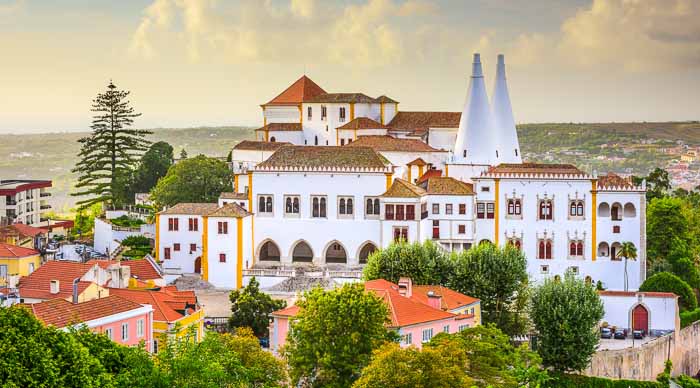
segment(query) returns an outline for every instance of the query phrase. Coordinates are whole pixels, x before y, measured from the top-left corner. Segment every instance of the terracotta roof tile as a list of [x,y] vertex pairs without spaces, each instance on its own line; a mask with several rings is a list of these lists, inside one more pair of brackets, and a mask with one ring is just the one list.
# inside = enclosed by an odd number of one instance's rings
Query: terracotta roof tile
[[207,215],[215,211],[218,207],[218,203],[179,203],[165,210],[157,213],[163,215]]
[[171,291],[162,287],[160,291],[123,289],[109,288],[110,295],[116,295],[128,300],[141,304],[151,304],[154,310],[153,319],[157,321],[172,323],[184,317],[183,311],[178,311],[177,307],[183,307],[185,302],[190,306],[197,306],[195,310],[200,310],[195,296],[190,292]]
[[431,291],[437,295],[441,296],[442,308],[445,310],[451,310],[469,305],[480,301],[479,299],[466,295],[442,286],[422,285],[413,285],[412,288],[413,296],[420,300],[423,304],[428,304],[428,292]]
[[337,129],[348,130],[354,130],[377,129],[386,129],[387,127],[376,121],[366,117],[357,117],[349,122],[337,128]]
[[390,310],[390,318],[392,322],[391,327],[398,327],[439,320],[446,319],[455,318],[457,315],[434,308],[422,302],[414,294],[410,297],[406,297],[399,294],[397,285],[382,279],[370,281],[365,282],[365,289],[374,292],[387,303]]
[[237,203],[228,203],[217,209],[209,214],[210,217],[226,217],[243,218],[252,215]]
[[158,271],[149,260],[145,259],[115,261],[117,260],[100,260],[94,259],[87,262],[88,265],[96,264],[105,269],[112,265],[118,264],[122,266],[126,266],[130,267],[130,275],[136,277],[140,280],[146,280],[161,279],[162,277]]
[[376,103],[377,100],[362,93],[326,93],[317,95],[304,102],[315,103]]
[[[85,264],[72,262],[54,261],[49,261],[38,268],[30,275],[21,278],[19,282],[19,291],[21,297],[43,299],[65,298],[72,295],[72,286],[73,282],[76,278],[80,278],[93,268],[93,264]],[[59,280],[59,292],[55,294],[50,293],[50,284],[52,280]],[[83,281],[78,281],[79,294],[92,284],[91,282]]]
[[293,131],[302,131],[302,125],[299,123],[270,123],[266,125],[255,130],[258,131],[282,131],[286,132]]
[[7,228],[14,229],[22,235],[31,237],[35,237],[41,234],[47,233],[46,231],[40,228],[35,227],[19,223],[17,224],[13,224],[6,227]]
[[652,292],[630,291],[623,291],[603,290],[598,291],[599,295],[604,296],[626,296],[633,297],[639,294],[643,295],[646,297],[653,297],[668,298],[679,297],[673,293],[669,292]]
[[295,316],[297,315],[299,311],[299,307],[297,305],[293,305],[283,309],[272,312],[271,314],[275,316],[286,317],[290,317]]
[[219,195],[219,199],[238,200],[247,200],[247,194],[245,193],[224,192],[223,192]]
[[232,148],[235,150],[243,150],[266,151],[274,151],[285,145],[291,144],[287,142],[273,142],[261,141],[243,140],[237,144]]
[[365,168],[370,169],[387,169],[388,162],[371,148],[367,147],[345,147],[323,146],[285,146],[278,150],[266,160],[258,165],[257,168],[270,169],[278,168],[323,169]]
[[380,103],[394,103],[398,104],[398,101],[395,100],[385,95],[381,95],[375,99],[375,102]]
[[413,132],[417,134],[423,134],[430,128],[458,128],[461,116],[461,112],[430,112],[408,111],[399,111],[387,125],[392,131]]
[[417,179],[416,184],[420,184],[433,177],[441,177],[442,175],[442,170],[432,169],[428,169],[422,176]]
[[546,174],[585,174],[575,166],[570,164],[551,164],[529,163],[522,163],[520,164],[502,164],[495,166],[489,167],[488,173],[523,173]]
[[428,194],[435,195],[474,195],[473,186],[472,184],[463,182],[451,177],[430,177],[426,180],[423,180],[421,186],[427,190]]
[[426,166],[429,164],[421,158],[418,158],[408,163],[407,164],[407,165],[412,166]]
[[92,320],[111,316],[117,314],[134,310],[143,307],[141,304],[113,295],[76,304],[69,302],[64,299],[55,299],[39,303],[32,304],[28,306],[36,317],[47,325],[52,325],[58,328],[65,327],[72,324],[87,322]]
[[33,249],[18,246],[4,243],[0,243],[0,258],[20,258],[33,256],[41,254],[39,252]]
[[614,187],[631,188],[635,186],[632,181],[632,177],[624,178],[618,175],[613,172],[609,172],[603,176],[599,176],[597,184],[599,188]]
[[344,146],[345,147],[372,147],[375,151],[398,152],[446,152],[434,148],[420,140],[416,139],[398,138],[387,135],[370,135],[366,136],[360,136],[354,141]]
[[305,75],[304,75],[277,96],[264,105],[297,105],[303,102],[307,102],[312,98],[318,95],[326,93],[325,91],[313,81]]
[[399,178],[395,178],[391,186],[386,192],[381,195],[381,197],[396,198],[418,198],[426,194],[426,191],[422,188],[418,186],[414,185],[407,181]]

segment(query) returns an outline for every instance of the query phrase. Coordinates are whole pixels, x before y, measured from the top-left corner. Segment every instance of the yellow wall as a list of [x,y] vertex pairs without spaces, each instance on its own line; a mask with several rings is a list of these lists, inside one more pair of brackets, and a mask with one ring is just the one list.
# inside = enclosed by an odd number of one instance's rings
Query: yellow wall
[[[7,265],[7,274],[12,275],[29,276],[29,264],[32,263],[34,264],[34,270],[38,269],[41,264],[41,260],[39,255],[30,256],[21,258],[0,258],[0,265]],[[5,285],[5,278],[0,279],[0,285]]]
[[[78,295],[78,302],[80,303],[97,299],[102,298],[109,296],[109,288],[104,288],[100,286],[95,283],[91,283],[83,292]],[[72,301],[72,295],[64,299],[68,301]]]
[[465,314],[470,313],[472,308],[474,308],[474,314],[475,318],[474,320],[477,324],[481,325],[482,324],[482,320],[480,303],[478,303],[474,304],[468,305],[458,309],[452,310],[450,311],[456,314]]
[[204,334],[204,311],[200,307],[200,310],[191,315],[182,318],[172,323],[168,323],[163,321],[153,321],[153,327],[154,331],[159,334],[155,335],[161,337],[170,331],[175,330],[174,335],[177,338],[181,338],[187,335],[189,330],[192,326],[196,327],[198,341],[201,341]]

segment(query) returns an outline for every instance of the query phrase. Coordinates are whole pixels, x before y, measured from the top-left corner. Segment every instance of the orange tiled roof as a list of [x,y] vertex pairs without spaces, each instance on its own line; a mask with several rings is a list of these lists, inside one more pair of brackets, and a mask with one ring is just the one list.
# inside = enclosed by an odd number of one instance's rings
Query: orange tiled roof
[[442,175],[442,170],[432,169],[428,169],[422,176],[417,179],[416,184],[420,184],[433,177],[441,177]]
[[374,103],[378,102],[377,99],[368,96],[362,93],[326,93],[317,95],[305,102],[316,103]]
[[430,112],[408,111],[399,111],[387,125],[392,130],[406,132],[412,132],[419,135],[424,134],[430,128],[458,128],[461,116],[461,112]]
[[304,75],[296,81],[281,93],[264,105],[297,105],[303,102],[307,102],[314,97],[327,92],[305,75]]
[[215,210],[208,215],[211,217],[225,217],[244,218],[252,214],[236,203],[228,203]]
[[598,291],[599,295],[606,296],[635,296],[638,294],[644,295],[646,297],[656,297],[667,298],[678,297],[674,293],[668,292],[652,292],[630,291],[620,291],[606,290]]
[[[73,262],[49,261],[38,268],[30,275],[21,278],[18,286],[21,298],[45,299],[66,298],[72,296],[72,286],[73,282],[76,278],[80,278],[93,267],[93,265]],[[52,280],[59,280],[59,292],[55,294],[50,293],[50,284]],[[78,281],[78,294],[82,293],[85,289],[93,283],[86,281]]]
[[367,136],[360,136],[354,141],[344,146],[347,147],[368,147],[372,148],[376,151],[405,152],[446,152],[434,148],[420,140],[416,139],[398,138],[387,135],[369,135]]
[[504,163],[496,166],[489,167],[488,173],[508,174],[509,173],[552,174],[585,174],[575,166],[570,164],[551,164],[531,163],[509,164]]
[[421,158],[418,158],[408,163],[407,164],[407,165],[412,166],[425,166],[429,164],[426,162]]
[[163,287],[158,291],[109,288],[110,295],[116,295],[128,300],[141,304],[151,304],[154,310],[153,315],[153,320],[171,323],[177,321],[185,316],[184,306],[196,306],[195,311],[199,310],[196,297],[193,292],[185,291],[173,291],[167,287]]
[[266,151],[274,151],[283,146],[291,144],[287,142],[273,142],[261,141],[243,140],[234,146],[233,149],[238,150],[243,150]]
[[422,302],[414,294],[410,297],[406,297],[399,294],[397,285],[382,279],[376,280],[365,282],[365,289],[373,292],[385,301],[390,311],[391,327],[398,327],[439,320],[453,318],[457,315],[434,308]]
[[366,117],[357,117],[349,122],[337,128],[337,129],[348,130],[353,130],[376,129],[386,129],[387,127],[376,121]]
[[220,199],[237,200],[247,200],[248,198],[246,193],[223,192],[222,192],[219,197]]
[[422,285],[413,285],[412,287],[413,295],[423,303],[428,305],[428,292],[432,291],[434,294],[442,296],[442,309],[446,310],[450,310],[479,302],[479,299],[466,295],[442,286]]
[[598,181],[597,184],[599,188],[612,187],[619,187],[630,188],[635,186],[632,182],[632,177],[624,178],[618,175],[613,172],[608,172],[606,175],[598,177]]
[[346,147],[324,146],[285,146],[278,150],[266,160],[258,165],[259,168],[268,169],[272,168],[327,169],[339,168],[340,169],[352,168],[373,169],[387,169],[387,163],[385,159],[371,148],[367,147]]
[[10,225],[6,228],[11,228],[16,230],[21,234],[26,236],[35,237],[38,235],[46,233],[43,229],[23,224],[20,223],[16,224]]
[[85,322],[141,308],[142,305],[114,295],[106,297],[76,304],[69,302],[64,299],[54,299],[44,302],[27,305],[36,317],[47,325],[52,325],[58,328],[61,328],[72,324]]
[[0,243],[0,258],[20,258],[34,256],[39,255],[39,252],[33,249],[4,243]]
[[393,180],[393,182],[390,188],[386,192],[381,195],[381,197],[398,198],[418,198],[426,194],[426,191],[421,187],[414,185],[407,181],[399,178]]
[[90,265],[96,264],[105,269],[112,265],[117,264],[130,267],[130,275],[136,277],[141,280],[150,280],[162,278],[157,269],[153,267],[152,263],[145,259],[115,261],[117,260],[104,260],[92,259],[86,263]]
[[270,123],[266,125],[255,130],[257,131],[302,131],[302,125],[299,123]]
[[297,305],[293,305],[283,309],[272,312],[272,315],[276,316],[285,317],[292,317],[297,315],[299,311],[299,307]]
[[430,177],[423,181],[421,187],[425,188],[428,194],[437,195],[474,195],[473,186],[472,184],[463,182],[451,177]]
[[219,208],[217,203],[179,203],[171,207],[158,213],[158,214],[169,215],[207,215]]

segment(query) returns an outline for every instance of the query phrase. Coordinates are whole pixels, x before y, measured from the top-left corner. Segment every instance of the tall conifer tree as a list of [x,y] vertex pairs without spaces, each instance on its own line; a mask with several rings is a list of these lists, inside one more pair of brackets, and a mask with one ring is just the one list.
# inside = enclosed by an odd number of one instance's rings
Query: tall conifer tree
[[110,81],[106,92],[98,94],[93,102],[91,111],[96,112],[91,125],[92,134],[79,140],[82,145],[79,154],[80,160],[72,171],[80,174],[76,185],[77,191],[71,194],[75,196],[91,196],[76,203],[79,207],[84,208],[96,203],[103,203],[114,207],[120,205],[117,194],[124,189],[121,185],[128,184],[122,177],[129,175],[138,162],[139,155],[147,149],[150,143],[145,137],[153,132],[137,129],[132,129],[133,119],[142,115],[135,112],[127,98],[131,92],[120,90]]

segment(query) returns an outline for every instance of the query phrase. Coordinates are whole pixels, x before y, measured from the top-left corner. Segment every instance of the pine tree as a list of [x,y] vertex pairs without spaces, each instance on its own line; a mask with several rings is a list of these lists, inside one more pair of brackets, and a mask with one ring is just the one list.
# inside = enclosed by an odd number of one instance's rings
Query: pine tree
[[106,92],[98,94],[93,101],[91,112],[96,112],[91,125],[92,132],[90,136],[78,140],[82,145],[79,154],[80,160],[72,171],[80,174],[76,186],[78,191],[70,194],[74,196],[92,196],[76,203],[81,209],[96,203],[104,203],[115,207],[120,206],[118,193],[123,191],[122,185],[129,184],[122,177],[129,175],[138,162],[140,154],[147,149],[150,143],[144,136],[153,133],[145,130],[132,129],[133,119],[142,115],[135,112],[127,98],[131,92],[120,90],[110,81]]
[[180,159],[183,160],[188,158],[188,156],[187,151],[183,148],[180,153]]

